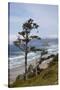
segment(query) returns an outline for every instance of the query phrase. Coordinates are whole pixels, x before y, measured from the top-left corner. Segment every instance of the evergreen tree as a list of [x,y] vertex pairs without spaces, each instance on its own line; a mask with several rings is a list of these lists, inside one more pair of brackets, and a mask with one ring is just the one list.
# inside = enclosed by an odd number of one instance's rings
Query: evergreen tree
[[[34,38],[41,39],[40,37],[35,35],[31,36],[30,35],[32,29],[36,29],[40,26],[38,24],[34,22],[34,20],[30,18],[29,20],[25,22],[22,26],[23,30],[20,32],[18,32],[19,36],[15,42],[14,40],[14,44],[18,47],[25,52],[25,80],[27,80],[27,56],[28,52],[32,51],[36,51],[36,49],[33,45],[33,47],[28,47],[28,43]],[[21,35],[23,38],[23,39],[20,37]]]

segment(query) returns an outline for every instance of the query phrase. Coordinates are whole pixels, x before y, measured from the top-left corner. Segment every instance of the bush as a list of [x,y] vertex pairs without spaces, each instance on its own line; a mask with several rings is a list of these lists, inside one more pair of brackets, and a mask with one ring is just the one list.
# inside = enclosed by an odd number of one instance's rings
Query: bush
[[23,80],[24,78],[24,74],[21,74],[17,76],[16,79],[17,80]]
[[35,76],[35,73],[34,72],[30,72],[29,74],[28,72],[28,78],[31,78]]
[[55,65],[57,62],[58,64],[58,53],[53,59],[51,63],[50,61],[50,66]]
[[30,64],[28,68],[28,73],[31,72],[33,72],[33,65]]

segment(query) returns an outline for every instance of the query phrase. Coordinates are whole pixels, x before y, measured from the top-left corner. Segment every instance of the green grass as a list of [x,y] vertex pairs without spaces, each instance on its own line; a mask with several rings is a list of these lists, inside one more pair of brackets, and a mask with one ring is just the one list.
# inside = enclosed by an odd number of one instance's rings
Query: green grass
[[40,74],[29,79],[25,81],[26,80],[17,80],[11,85],[9,86],[12,87],[22,87],[31,86],[35,86],[48,85],[54,85],[58,84],[58,60],[57,56],[56,56],[53,61],[52,61],[47,69],[43,70],[42,70]]

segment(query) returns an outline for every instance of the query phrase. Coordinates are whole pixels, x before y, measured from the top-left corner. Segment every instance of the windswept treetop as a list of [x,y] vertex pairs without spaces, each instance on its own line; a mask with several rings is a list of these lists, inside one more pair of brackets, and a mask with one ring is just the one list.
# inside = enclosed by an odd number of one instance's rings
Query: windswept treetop
[[[14,40],[14,44],[20,48],[22,48],[21,45],[22,45],[26,46],[26,42],[28,45],[28,42],[35,38],[36,39],[42,39],[40,37],[36,35],[31,36],[28,34],[30,34],[32,29],[36,29],[40,26],[38,24],[34,22],[34,20],[30,18],[29,20],[25,22],[22,26],[23,30],[20,32],[18,32],[19,36],[15,42]],[[23,38],[23,39],[20,37],[21,35]],[[28,48],[28,47],[27,46],[27,48]]]
[[29,30],[36,29],[40,26],[36,24],[38,23],[34,23],[34,20],[30,18],[27,22],[24,23],[22,27],[23,27],[23,30]]
[[17,33],[23,36],[25,39],[26,37],[25,38],[26,34],[29,34],[32,29],[36,29],[40,26],[36,24],[38,23],[35,23],[33,19],[31,19],[31,18],[22,25],[23,31]]

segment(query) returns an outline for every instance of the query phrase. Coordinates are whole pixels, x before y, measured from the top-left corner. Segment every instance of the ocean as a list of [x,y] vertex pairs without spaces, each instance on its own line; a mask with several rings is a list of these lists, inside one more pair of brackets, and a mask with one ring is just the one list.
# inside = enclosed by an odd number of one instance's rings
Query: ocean
[[[21,52],[21,49],[20,49],[13,44],[9,44],[8,47],[8,56],[9,68],[11,69],[19,66],[23,64],[22,63],[26,62],[25,61],[25,54],[22,50]],[[48,52],[48,54],[57,54],[58,52],[58,39],[44,39],[40,40],[33,40],[27,45],[30,46],[34,46],[38,48],[46,48]],[[39,51],[35,52],[31,52],[27,54],[29,55],[27,57],[28,61],[35,60],[39,58],[40,58],[41,52]]]

